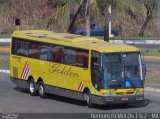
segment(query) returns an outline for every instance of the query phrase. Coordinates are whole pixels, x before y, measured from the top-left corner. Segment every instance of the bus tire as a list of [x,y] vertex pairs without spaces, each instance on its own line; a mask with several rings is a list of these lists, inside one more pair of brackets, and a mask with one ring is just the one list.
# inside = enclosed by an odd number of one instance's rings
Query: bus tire
[[93,107],[92,98],[90,91],[87,91],[87,93],[85,93],[86,98],[85,96],[87,104],[88,108],[92,108]]
[[40,81],[38,84],[38,91],[40,98],[45,98],[46,96],[45,87],[43,81]]
[[37,92],[36,90],[36,86],[32,78],[31,81],[30,79],[28,85],[29,83],[29,92],[31,96],[35,96]]

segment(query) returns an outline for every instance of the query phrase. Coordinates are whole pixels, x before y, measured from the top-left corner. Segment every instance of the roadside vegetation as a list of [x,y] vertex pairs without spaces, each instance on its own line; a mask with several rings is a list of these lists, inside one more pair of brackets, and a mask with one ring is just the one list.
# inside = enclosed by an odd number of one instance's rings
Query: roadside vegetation
[[151,48],[153,49],[149,48],[140,48],[141,52],[144,56],[160,56],[160,48]]
[[9,56],[5,55],[2,56],[1,54],[0,59],[0,69],[9,69],[10,65],[9,60]]
[[[9,36],[15,29],[14,22],[16,18],[20,18],[22,22],[22,29],[45,29],[54,31],[59,32],[69,32],[76,29],[80,27],[86,27],[85,25],[87,21],[86,20],[88,17],[86,13],[86,7],[90,7],[90,12],[89,16],[90,22],[97,22],[101,27],[105,27],[105,19],[109,19],[110,15],[107,10],[109,4],[112,5],[112,26],[120,30],[119,38],[123,39],[134,38],[140,38],[136,36],[143,36],[144,39],[150,38],[155,39],[160,36],[158,24],[159,22],[158,10],[157,7],[159,4],[158,0],[0,0],[0,37],[4,37]],[[86,3],[90,1],[91,5]],[[74,4],[70,3],[74,2]]]

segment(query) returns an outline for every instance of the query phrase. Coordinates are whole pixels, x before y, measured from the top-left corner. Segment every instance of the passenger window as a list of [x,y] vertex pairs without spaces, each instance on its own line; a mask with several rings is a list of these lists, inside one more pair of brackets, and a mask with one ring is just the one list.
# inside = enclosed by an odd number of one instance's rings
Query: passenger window
[[54,47],[53,47],[52,51],[53,49],[53,62],[64,63],[64,47],[60,46],[56,46]]
[[76,65],[76,50],[71,48],[66,48],[65,51],[65,63],[71,65]]
[[52,47],[50,46],[45,45],[41,45],[40,48],[40,59],[43,60],[48,61],[46,60],[51,60],[52,56],[51,50],[52,52]]
[[17,50],[16,54],[23,56],[28,56],[29,52],[29,42],[25,41],[17,40]]
[[35,42],[31,42],[30,47],[29,53],[29,57],[39,59],[40,53],[39,44]]
[[15,54],[16,56],[17,52],[18,48],[17,49],[18,44],[18,40],[16,38],[12,38],[12,54]]
[[79,66],[86,68],[88,68],[88,58],[89,52],[85,50],[79,50],[78,48],[77,53],[77,60],[76,65]]

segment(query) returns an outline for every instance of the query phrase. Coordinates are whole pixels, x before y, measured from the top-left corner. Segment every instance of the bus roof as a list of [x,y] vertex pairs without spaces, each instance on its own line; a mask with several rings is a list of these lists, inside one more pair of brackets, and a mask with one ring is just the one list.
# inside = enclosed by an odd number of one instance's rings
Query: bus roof
[[94,50],[100,52],[134,52],[139,51],[139,49],[132,46],[130,46],[122,44],[110,43],[99,39],[94,37],[89,37],[78,35],[71,34],[67,33],[56,33],[52,31],[40,30],[25,30],[23,31],[17,31],[13,32],[12,37],[20,38],[34,41],[38,41],[43,42],[57,44],[72,47],[80,48],[85,49],[89,49]]

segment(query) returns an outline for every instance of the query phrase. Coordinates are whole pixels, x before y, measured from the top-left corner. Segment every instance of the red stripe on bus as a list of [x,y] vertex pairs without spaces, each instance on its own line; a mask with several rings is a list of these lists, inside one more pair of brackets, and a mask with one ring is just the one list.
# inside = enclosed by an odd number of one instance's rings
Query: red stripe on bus
[[28,64],[26,68],[25,74],[24,75],[24,79],[26,79],[30,69],[29,64]]
[[21,79],[22,78],[24,71],[28,61],[27,61],[23,69],[23,71],[21,75]]
[[83,84],[82,83],[80,90],[81,92],[83,88]]
[[82,82],[81,82],[78,88],[78,91],[80,89]]
[[25,67],[25,69],[23,73],[22,78],[25,78],[25,75],[27,70],[29,66],[28,61]]

